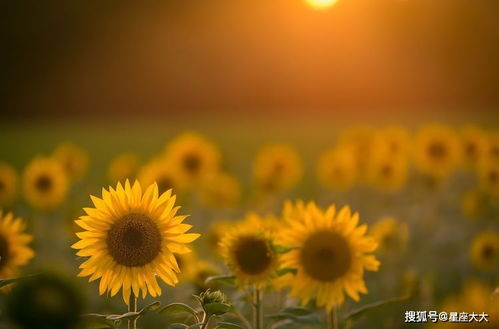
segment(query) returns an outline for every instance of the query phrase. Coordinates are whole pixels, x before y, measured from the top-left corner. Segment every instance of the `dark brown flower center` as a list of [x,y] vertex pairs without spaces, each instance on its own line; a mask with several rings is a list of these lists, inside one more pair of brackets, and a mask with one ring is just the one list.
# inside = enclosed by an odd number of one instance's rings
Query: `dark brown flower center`
[[4,191],[6,188],[6,186],[4,182],[0,180],[0,192]]
[[465,146],[465,152],[468,156],[473,158],[474,157],[477,155],[477,145],[472,142],[468,142]]
[[200,157],[196,154],[192,153],[190,153],[184,156],[183,163],[184,167],[189,173],[194,174],[198,173],[199,170],[201,166],[201,161]]
[[160,176],[158,180],[156,182],[158,186],[158,190],[160,194],[161,194],[167,191],[172,188],[173,188],[173,180],[169,177],[165,175],[164,176]]
[[237,243],[234,250],[235,260],[238,268],[244,273],[252,275],[257,275],[266,271],[272,263],[273,259],[273,254],[267,241],[263,238],[252,236],[242,238]]
[[482,252],[482,256],[486,259],[488,260],[493,258],[495,254],[495,250],[494,250],[493,246],[489,245],[487,245],[483,247]]
[[114,223],[108,233],[106,241],[109,253],[118,264],[130,267],[136,267],[145,265],[151,262],[160,253],[161,247],[161,235],[157,226],[152,220],[143,214],[135,213],[131,213],[126,215]]
[[0,235],[0,269],[1,269],[7,264],[9,257],[9,245],[7,239],[2,235]]
[[335,280],[344,275],[350,267],[352,260],[350,248],[345,238],[336,232],[328,231],[318,231],[310,236],[306,241],[301,251],[300,260],[306,273],[314,279],[324,282],[330,282]]
[[491,170],[488,175],[489,181],[493,185],[498,183],[499,179],[499,175],[498,171],[494,170]]
[[35,185],[37,190],[41,192],[47,192],[52,188],[53,184],[51,177],[45,174],[42,174],[36,178]]
[[393,172],[393,167],[389,164],[384,164],[381,168],[381,174],[383,177],[388,178],[392,176]]
[[431,143],[428,149],[428,152],[431,157],[437,159],[441,159],[445,157],[447,153],[447,150],[445,146],[442,142],[434,141],[436,142]]

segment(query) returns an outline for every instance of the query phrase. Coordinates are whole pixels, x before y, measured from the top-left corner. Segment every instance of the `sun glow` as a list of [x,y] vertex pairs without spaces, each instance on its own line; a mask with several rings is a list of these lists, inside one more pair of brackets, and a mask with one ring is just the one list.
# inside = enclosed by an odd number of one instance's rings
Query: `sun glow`
[[325,9],[335,4],[339,0],[306,0],[306,2],[316,9]]

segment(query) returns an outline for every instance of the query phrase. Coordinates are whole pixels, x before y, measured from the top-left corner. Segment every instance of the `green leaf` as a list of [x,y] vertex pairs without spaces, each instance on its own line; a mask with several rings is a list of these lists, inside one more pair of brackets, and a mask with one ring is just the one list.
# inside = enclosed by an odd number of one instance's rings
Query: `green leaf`
[[374,309],[375,309],[394,303],[400,302],[406,300],[410,298],[410,296],[398,296],[400,297],[395,297],[384,300],[378,301],[364,306],[347,314],[345,317],[346,320],[353,319],[357,318]]
[[289,313],[300,316],[301,315],[306,315],[314,313],[314,311],[310,309],[305,307],[293,306],[292,307],[288,307],[281,311],[281,312],[285,313]]
[[286,247],[281,245],[275,244],[274,245],[273,243],[272,248],[276,254],[284,254],[290,252],[290,251],[298,249],[297,247]]
[[286,320],[284,320],[277,322],[271,326],[271,329],[288,329],[297,328],[297,324],[294,322],[288,319]]
[[208,303],[203,306],[203,307],[205,311],[208,315],[221,315],[231,311],[232,307],[230,304],[220,303]]
[[[108,315],[93,313],[83,314],[82,316],[85,322],[90,324],[94,328],[117,328],[117,325],[118,327],[120,321],[116,321],[108,319]],[[100,324],[100,326],[96,327],[91,324]]]
[[273,320],[280,321],[287,320],[291,320],[296,323],[302,323],[318,325],[321,321],[319,316],[311,311],[305,308],[299,307],[290,307],[280,312],[268,315],[266,317]]
[[143,315],[150,311],[152,311],[156,310],[161,306],[161,302],[157,301],[154,302],[148,305],[141,309],[138,313],[141,315]]
[[189,306],[185,304],[181,303],[172,303],[168,305],[167,305],[159,310],[158,313],[160,314],[171,315],[179,313],[188,313],[192,315],[196,318],[197,322],[199,322],[199,319],[197,315],[197,312]]
[[227,322],[219,322],[215,327],[215,329],[243,329],[245,328],[239,325]]
[[282,268],[277,271],[278,276],[282,276],[286,274],[291,273],[291,274],[296,275],[297,271],[297,269],[293,268]]
[[209,277],[205,280],[205,284],[211,283],[214,282],[224,283],[230,285],[234,285],[235,283],[235,276],[231,275],[221,275],[219,276],[213,276]]
[[198,323],[194,324],[188,327],[188,329],[198,329],[202,327],[203,325],[203,323]]
[[138,318],[140,315],[140,313],[136,312],[129,312],[122,314],[118,315],[114,314],[110,315],[107,316],[106,319],[114,321],[128,320],[132,320]]
[[4,279],[0,280],[0,288],[25,279],[36,277],[39,274],[34,274],[36,275],[32,275],[21,277]]

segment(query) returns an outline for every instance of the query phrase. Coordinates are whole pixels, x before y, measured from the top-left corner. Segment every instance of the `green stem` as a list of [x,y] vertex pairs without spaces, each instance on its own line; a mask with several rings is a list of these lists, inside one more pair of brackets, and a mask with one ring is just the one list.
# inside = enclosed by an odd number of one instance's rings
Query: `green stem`
[[[137,297],[133,294],[135,293],[131,293],[128,306],[128,312],[137,312]],[[128,320],[128,329],[136,329],[137,327],[137,318],[136,318],[132,320]]]
[[337,329],[339,328],[338,321],[338,314],[336,305],[329,311],[326,310],[327,318],[326,317],[327,328],[329,329]]
[[208,324],[210,320],[211,316],[207,316],[206,313],[203,318],[202,325],[201,324],[201,329],[206,329],[208,326]]
[[255,287],[253,289],[253,306],[254,310],[253,315],[253,328],[256,329],[263,329],[263,318],[261,301],[262,301],[262,290]]

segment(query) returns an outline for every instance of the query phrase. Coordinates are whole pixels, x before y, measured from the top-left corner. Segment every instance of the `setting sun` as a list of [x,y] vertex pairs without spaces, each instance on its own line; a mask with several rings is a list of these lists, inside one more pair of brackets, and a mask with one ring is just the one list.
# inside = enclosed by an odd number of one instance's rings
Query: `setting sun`
[[324,9],[329,7],[335,4],[339,0],[306,0],[306,2],[316,9]]

